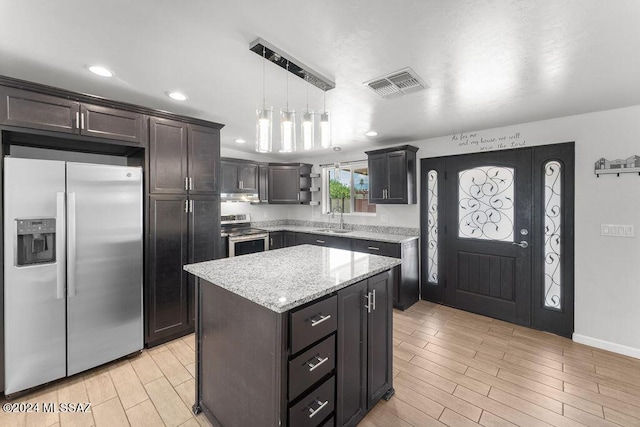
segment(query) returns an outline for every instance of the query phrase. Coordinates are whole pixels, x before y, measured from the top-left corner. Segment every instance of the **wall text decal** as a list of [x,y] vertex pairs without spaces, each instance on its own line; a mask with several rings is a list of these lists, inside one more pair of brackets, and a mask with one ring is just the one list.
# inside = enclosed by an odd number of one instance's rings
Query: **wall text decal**
[[452,139],[460,148],[473,149],[480,151],[506,149],[522,147],[526,145],[526,140],[523,139],[520,132],[514,132],[507,134],[494,135],[492,136],[483,135],[482,132],[476,131],[478,132],[462,133],[452,135]]

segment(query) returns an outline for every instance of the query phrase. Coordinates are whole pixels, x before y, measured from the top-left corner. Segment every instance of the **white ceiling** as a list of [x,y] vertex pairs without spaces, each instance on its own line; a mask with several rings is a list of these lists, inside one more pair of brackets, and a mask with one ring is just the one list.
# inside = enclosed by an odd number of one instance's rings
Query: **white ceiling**
[[[259,36],[333,80],[337,87],[326,94],[327,107],[332,113],[333,143],[349,151],[492,127],[640,104],[640,0],[395,0],[266,1],[262,0],[0,0],[0,74],[183,114],[226,124],[222,132],[223,146],[252,152],[255,135],[255,111],[262,99],[262,59],[247,48]],[[431,87],[425,91],[394,99],[381,99],[362,83],[409,66]],[[273,64],[266,63],[266,99],[276,112],[285,105],[286,72]],[[299,111],[305,106],[306,87],[304,81],[291,76],[289,104]],[[102,63],[117,74],[108,80],[87,72],[87,66]],[[309,88],[309,108],[322,109],[322,90]],[[165,91],[182,90],[190,98],[181,104],[166,97]],[[371,139],[362,134],[373,128],[380,136]],[[274,127],[274,145],[279,139],[279,126]],[[244,146],[234,143],[236,137],[248,140]]]

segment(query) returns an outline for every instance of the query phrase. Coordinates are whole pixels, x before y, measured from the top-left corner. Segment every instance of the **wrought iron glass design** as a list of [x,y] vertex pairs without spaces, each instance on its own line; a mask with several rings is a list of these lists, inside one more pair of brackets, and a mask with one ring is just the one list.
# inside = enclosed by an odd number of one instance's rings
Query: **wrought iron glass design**
[[459,172],[458,177],[459,193],[458,197],[459,209],[459,222],[458,237],[465,238],[514,242],[514,169],[509,167],[489,166],[483,166]]
[[427,231],[428,235],[427,246],[427,280],[429,284],[438,284],[438,172],[434,170],[430,170],[427,175]]
[[544,306],[548,308],[562,309],[561,293],[562,289],[561,276],[561,220],[562,212],[561,195],[562,189],[561,185],[562,171],[561,164],[556,160],[545,163],[544,168],[544,269],[545,285]]

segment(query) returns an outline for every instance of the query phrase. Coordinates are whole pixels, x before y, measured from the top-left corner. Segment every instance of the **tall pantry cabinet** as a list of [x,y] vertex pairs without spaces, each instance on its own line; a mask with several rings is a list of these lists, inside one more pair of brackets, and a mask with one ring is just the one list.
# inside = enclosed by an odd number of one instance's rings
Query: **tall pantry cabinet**
[[147,319],[146,341],[148,346],[153,346],[193,332],[195,324],[195,279],[182,269],[185,264],[218,258],[220,204],[219,193],[220,129],[194,125],[177,121],[151,117],[149,123],[149,185],[148,288],[146,301]]

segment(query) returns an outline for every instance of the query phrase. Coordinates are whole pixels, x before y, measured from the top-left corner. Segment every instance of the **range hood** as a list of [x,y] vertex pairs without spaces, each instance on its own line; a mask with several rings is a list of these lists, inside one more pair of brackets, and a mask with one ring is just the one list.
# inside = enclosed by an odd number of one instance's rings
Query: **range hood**
[[260,201],[258,193],[221,193],[221,202],[242,202],[259,203]]

